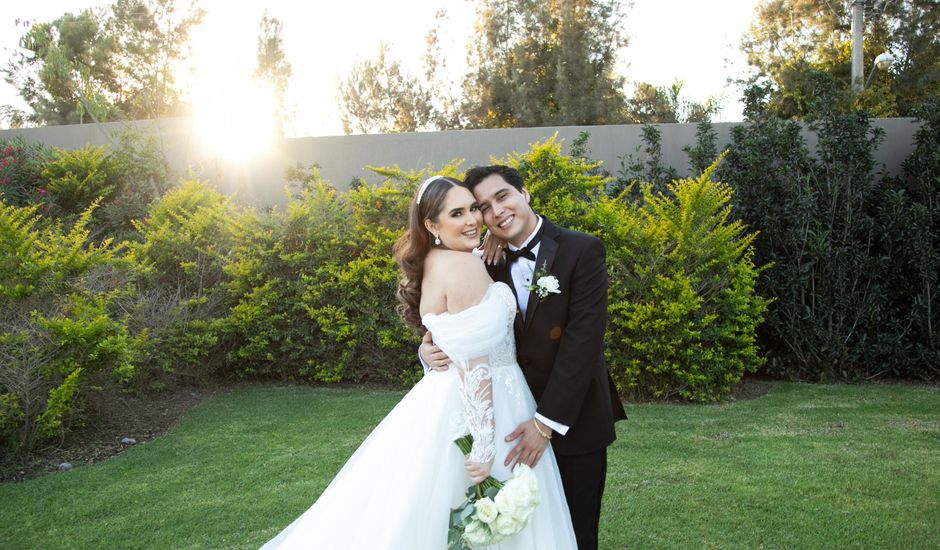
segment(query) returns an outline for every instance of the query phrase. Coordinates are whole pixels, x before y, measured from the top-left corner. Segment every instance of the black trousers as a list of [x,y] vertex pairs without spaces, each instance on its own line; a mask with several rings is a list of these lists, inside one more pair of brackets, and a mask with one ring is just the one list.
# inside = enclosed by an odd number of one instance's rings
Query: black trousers
[[572,520],[579,550],[596,550],[598,546],[598,530],[602,498],[605,486],[607,463],[607,448],[583,455],[565,456],[555,454]]

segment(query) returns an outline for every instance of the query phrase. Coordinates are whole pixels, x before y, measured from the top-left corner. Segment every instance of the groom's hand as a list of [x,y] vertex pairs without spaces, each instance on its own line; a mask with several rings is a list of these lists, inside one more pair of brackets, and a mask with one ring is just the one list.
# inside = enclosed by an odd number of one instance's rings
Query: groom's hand
[[427,331],[424,336],[421,344],[419,348],[419,354],[425,363],[430,369],[440,372],[448,370],[451,360],[440,348],[433,343],[431,331]]
[[[549,443],[549,440],[539,434],[534,423],[539,420],[528,420],[518,425],[515,430],[504,439],[508,442],[520,439],[519,443],[512,449],[505,460],[504,465],[508,467],[517,463],[523,463],[533,467],[538,463]],[[545,433],[551,433],[552,429],[543,425],[542,430]]]

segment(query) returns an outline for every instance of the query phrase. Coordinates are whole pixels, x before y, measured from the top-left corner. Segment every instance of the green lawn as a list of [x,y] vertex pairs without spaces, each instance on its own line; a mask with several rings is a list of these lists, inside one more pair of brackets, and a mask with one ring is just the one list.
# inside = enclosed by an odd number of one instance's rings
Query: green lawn
[[[940,389],[908,386],[840,386],[779,384],[766,396],[750,401],[708,406],[648,404],[628,406],[629,421],[618,424],[619,439],[611,449],[601,537],[601,548],[940,548]],[[0,548],[257,548],[310,505],[362,439],[399,398],[403,392],[295,387],[261,387],[235,391],[200,404],[166,437],[139,446],[101,464],[0,487]]]

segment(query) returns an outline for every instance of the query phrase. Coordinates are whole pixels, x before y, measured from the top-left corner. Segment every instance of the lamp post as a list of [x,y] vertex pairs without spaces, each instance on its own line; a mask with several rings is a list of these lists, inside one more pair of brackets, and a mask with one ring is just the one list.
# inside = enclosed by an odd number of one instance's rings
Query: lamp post
[[895,59],[892,54],[886,52],[877,56],[873,64],[872,70],[865,83],[865,87],[867,87],[876,69],[879,69],[883,71],[888,69],[893,63]]
[[867,0],[852,0],[851,8],[852,12],[851,32],[852,36],[851,75],[852,91],[857,94],[868,85],[876,69],[885,70],[894,62],[894,58],[891,54],[886,52],[877,56],[874,62],[871,73],[866,81],[864,77],[864,58],[863,43],[864,9]]
[[865,0],[852,0],[851,8],[852,14],[851,26],[852,42],[851,67],[851,81],[853,92],[856,94],[860,92],[864,85],[864,64],[863,41],[864,13]]

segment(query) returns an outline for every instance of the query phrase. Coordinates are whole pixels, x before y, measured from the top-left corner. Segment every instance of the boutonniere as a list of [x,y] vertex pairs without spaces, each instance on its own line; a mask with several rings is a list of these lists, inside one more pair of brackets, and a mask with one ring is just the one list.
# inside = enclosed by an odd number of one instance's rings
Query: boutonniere
[[542,267],[535,270],[532,276],[533,283],[524,287],[530,292],[535,292],[539,299],[544,300],[550,294],[560,294],[560,288],[558,280],[555,276],[549,274],[546,269],[544,262]]

